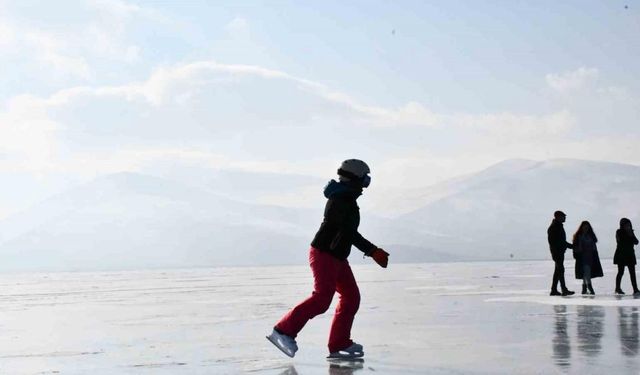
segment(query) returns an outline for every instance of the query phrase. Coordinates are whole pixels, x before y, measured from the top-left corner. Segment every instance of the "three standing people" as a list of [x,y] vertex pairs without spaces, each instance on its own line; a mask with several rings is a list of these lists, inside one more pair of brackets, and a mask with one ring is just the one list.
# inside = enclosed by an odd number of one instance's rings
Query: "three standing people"
[[[547,231],[550,249],[555,265],[550,296],[566,296],[575,294],[567,289],[564,276],[564,255],[567,248],[573,249],[573,255],[576,260],[575,269],[576,279],[583,279],[582,294],[595,294],[591,283],[591,279],[604,276],[597,249],[597,238],[589,221],[583,221],[574,235],[572,243],[567,242],[563,225],[567,216],[561,211],[556,211],[552,222]],[[615,290],[615,294],[625,294],[620,287],[625,267],[628,268],[634,295],[640,295],[637,283],[635,271],[636,259],[634,246],[639,244],[639,239],[635,236],[631,221],[627,218],[621,218],[620,227],[616,232],[616,248],[613,261],[618,267]],[[561,289],[561,293],[556,289],[559,282]]]

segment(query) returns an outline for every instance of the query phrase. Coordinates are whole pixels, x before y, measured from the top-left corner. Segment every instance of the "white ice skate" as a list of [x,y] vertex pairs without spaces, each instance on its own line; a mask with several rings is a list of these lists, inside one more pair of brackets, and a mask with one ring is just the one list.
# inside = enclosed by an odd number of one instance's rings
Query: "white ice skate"
[[298,348],[296,341],[291,337],[284,334],[279,333],[274,329],[270,335],[266,336],[267,339],[279,349],[288,356],[293,358]]
[[349,347],[339,351],[331,352],[327,359],[355,359],[360,358],[364,356],[363,346],[354,342]]

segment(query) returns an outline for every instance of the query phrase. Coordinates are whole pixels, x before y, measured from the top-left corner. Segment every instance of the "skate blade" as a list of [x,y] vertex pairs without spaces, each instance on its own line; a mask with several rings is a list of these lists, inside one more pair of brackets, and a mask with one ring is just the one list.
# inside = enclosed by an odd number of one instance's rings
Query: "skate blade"
[[286,349],[285,347],[281,346],[277,339],[274,338],[269,335],[270,336],[265,336],[267,340],[268,340],[275,346],[280,350],[286,355],[291,358],[293,358],[295,354]]
[[325,357],[329,360],[355,361],[364,361],[363,356],[364,356],[364,352],[359,352],[343,354],[339,352],[335,352],[337,353],[331,353],[329,356]]

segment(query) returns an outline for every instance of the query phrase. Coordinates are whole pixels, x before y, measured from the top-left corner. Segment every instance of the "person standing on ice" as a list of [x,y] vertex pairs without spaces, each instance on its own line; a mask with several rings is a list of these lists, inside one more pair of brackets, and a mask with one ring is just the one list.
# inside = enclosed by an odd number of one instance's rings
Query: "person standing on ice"
[[343,162],[338,171],[339,181],[331,180],[324,189],[324,194],[327,199],[322,223],[311,244],[309,260],[314,280],[314,288],[311,295],[283,316],[266,338],[288,356],[293,357],[298,349],[295,338],[310,319],[327,311],[330,306],[334,293],[338,292],[339,300],[331,326],[328,343],[329,358],[355,358],[364,356],[363,346],[352,341],[350,334],[355,315],[359,307],[360,295],[357,284],[347,259],[353,245],[376,262],[383,268],[387,267],[389,254],[364,238],[358,231],[360,220],[359,209],[356,200],[369,185],[371,181],[369,168],[365,162],[355,159],[350,159]]
[[634,295],[640,295],[640,290],[638,289],[635,272],[636,258],[634,248],[639,242],[636,236],[635,236],[631,221],[627,218],[622,218],[620,221],[620,227],[616,232],[616,238],[617,246],[614,255],[614,262],[618,267],[618,272],[616,278],[616,285],[615,294],[625,294],[621,289],[621,282],[624,272],[625,267],[628,267]]
[[573,236],[573,252],[575,261],[575,278],[583,280],[582,289],[582,295],[588,294],[595,295],[591,282],[592,278],[603,277],[603,272],[596,245],[598,241],[592,227],[588,221],[583,221]]
[[[565,296],[572,295],[576,292],[571,291],[566,288],[564,273],[564,264],[563,266],[565,252],[567,248],[573,249],[573,245],[566,241],[566,234],[563,225],[566,219],[566,215],[561,211],[555,211],[553,220],[547,231],[548,237],[548,242],[550,247],[550,251],[555,264],[552,285],[550,295],[553,296]],[[558,282],[560,283],[562,291],[560,294],[557,289]]]

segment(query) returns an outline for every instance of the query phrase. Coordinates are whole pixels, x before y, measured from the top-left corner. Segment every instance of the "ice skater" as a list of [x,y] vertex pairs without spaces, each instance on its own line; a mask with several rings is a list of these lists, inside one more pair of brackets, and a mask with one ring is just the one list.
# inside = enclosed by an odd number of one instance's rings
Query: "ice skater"
[[[548,237],[548,242],[550,247],[550,251],[555,264],[552,285],[550,295],[553,296],[565,296],[572,295],[576,292],[567,289],[566,286],[564,274],[564,264],[563,266],[565,252],[567,248],[573,248],[572,244],[568,243],[566,240],[566,234],[563,225],[566,219],[566,215],[561,211],[555,211],[553,220],[547,231]],[[563,292],[558,292],[557,287],[559,281],[562,291]]]
[[591,280],[594,278],[603,277],[603,272],[597,249],[597,238],[592,227],[588,221],[583,221],[578,228],[573,237],[573,253],[575,260],[575,278],[583,280],[582,289],[582,295],[588,294],[595,295]]
[[370,185],[369,167],[362,160],[350,159],[343,162],[338,171],[339,181],[331,180],[324,189],[324,195],[328,199],[325,208],[323,221],[311,244],[309,260],[314,280],[313,292],[310,296],[284,315],[267,338],[271,342],[289,357],[293,357],[298,349],[295,338],[309,320],[328,310],[335,292],[339,293],[339,300],[331,326],[328,342],[329,358],[358,358],[364,355],[363,346],[354,342],[350,337],[352,325],[360,302],[360,293],[355,279],[347,259],[353,244],[366,255],[372,257],[381,267],[386,268],[388,263],[388,253],[374,245],[363,237],[358,231],[360,221],[359,208],[356,201],[364,189]]
[[631,221],[627,218],[622,218],[620,221],[620,227],[616,232],[616,241],[617,245],[615,250],[613,263],[618,266],[618,272],[616,278],[616,283],[615,294],[625,294],[621,288],[621,281],[624,274],[624,268],[628,266],[634,296],[640,295],[640,290],[638,289],[635,272],[636,258],[634,248],[639,242],[636,236],[635,236]]

